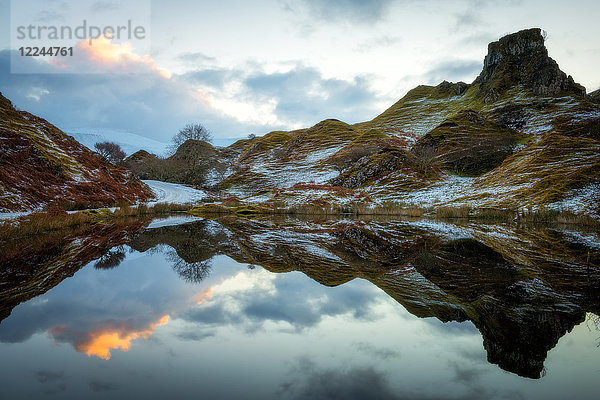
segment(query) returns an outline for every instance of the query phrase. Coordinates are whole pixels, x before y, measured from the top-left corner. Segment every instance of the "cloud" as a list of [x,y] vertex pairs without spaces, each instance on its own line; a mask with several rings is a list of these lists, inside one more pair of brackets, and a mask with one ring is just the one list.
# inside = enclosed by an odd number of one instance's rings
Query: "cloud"
[[116,11],[120,8],[118,4],[116,2],[110,1],[98,1],[94,3],[93,3],[90,8],[92,12],[112,11]]
[[427,84],[437,84],[445,80],[454,82],[461,81],[472,82],[482,69],[482,61],[468,60],[448,60],[438,64],[420,76]]
[[[280,386],[277,393],[279,396],[296,400],[313,399],[331,400],[338,399],[361,399],[370,398],[388,400],[402,399],[407,400],[415,399],[426,400],[444,400],[459,399],[463,400],[478,399],[520,399],[524,397],[515,390],[494,390],[475,385],[471,386],[472,380],[461,381],[466,384],[466,389],[463,393],[457,394],[450,393],[442,386],[435,385],[425,388],[392,387],[385,373],[376,369],[372,366],[355,366],[341,365],[335,368],[323,368],[307,358],[300,358],[293,363],[288,373],[289,378],[284,381]],[[469,378],[475,378],[475,375],[470,376],[463,374]]]
[[211,337],[213,337],[217,334],[214,332],[205,332],[189,331],[185,331],[177,334],[176,336],[181,339],[188,341],[201,341],[205,339]]
[[365,367],[330,369],[320,369],[312,361],[301,359],[291,373],[294,378],[281,385],[278,391],[279,396],[296,400],[307,399],[342,399],[347,400],[372,398],[383,400],[400,398],[391,388],[385,376],[371,367]]
[[95,327],[90,331],[83,331],[77,327],[61,325],[52,328],[48,330],[49,335],[57,342],[70,342],[78,352],[86,353],[88,357],[93,356],[106,360],[111,359],[111,350],[118,349],[122,351],[129,351],[133,340],[140,338],[147,339],[153,334],[156,327],[167,324],[169,319],[169,315],[165,315],[141,328],[129,326],[129,322],[121,322],[117,323],[111,322]]
[[383,35],[383,36],[374,37],[361,42],[356,45],[356,50],[360,52],[367,52],[374,49],[379,48],[388,48],[393,46],[402,42],[402,37],[396,36]]
[[264,270],[241,271],[218,286],[212,286],[212,297],[201,304],[182,314],[181,318],[187,321],[204,325],[237,325],[249,332],[261,329],[266,322],[284,323],[297,331],[315,326],[328,316],[352,315],[353,318],[371,320],[378,318],[373,308],[377,300],[373,295],[372,286],[354,285],[322,291],[320,285],[307,279],[303,274],[297,273],[293,275],[274,275]]
[[312,17],[322,21],[345,22],[349,22],[365,24],[372,24],[384,18],[390,6],[394,2],[391,0],[301,0],[299,3],[291,3],[287,1],[283,3],[284,9],[293,12],[297,11],[296,5],[298,4],[301,9],[306,12]]
[[37,370],[33,372],[36,380],[41,383],[52,382],[59,380],[64,380],[65,376],[64,371],[44,370]]
[[[57,74],[51,72],[58,67],[50,65],[41,65],[42,73],[18,74],[10,74],[10,50],[0,51],[0,85],[3,95],[10,99],[17,107],[49,120],[63,130],[86,128],[127,131],[158,140],[167,141],[184,125],[191,122],[201,122],[219,137],[245,136],[250,132],[263,131],[258,124],[241,123],[209,105],[190,87],[189,83],[180,79],[168,79],[153,69],[152,64],[141,62],[124,63],[117,60],[110,68],[127,68],[131,71],[141,71],[145,68],[146,73],[118,74],[97,73]],[[79,71],[85,70],[85,64],[79,64],[72,67]],[[36,61],[28,58],[19,62],[32,63]],[[97,67],[89,62],[90,68]]]
[[88,385],[93,392],[102,392],[116,390],[120,388],[120,385],[112,382],[102,381],[96,379],[89,381]]
[[37,382],[44,385],[43,393],[50,395],[54,395],[65,391],[67,387],[66,379],[66,375],[63,370],[51,370],[45,369],[43,370],[38,370],[32,371],[34,377]]
[[[198,290],[192,286],[182,285],[179,277],[171,271],[162,254],[156,254],[142,259],[138,262],[125,260],[125,265],[109,270],[99,270],[91,267],[80,270],[77,274],[77,283],[67,280],[52,291],[36,299],[21,305],[18,313],[14,313],[0,324],[0,342],[9,343],[16,343],[25,341],[35,334],[47,332],[56,342],[70,344],[79,351],[104,358],[108,358],[111,349],[127,349],[135,339],[150,337],[156,328],[167,322],[167,316],[178,310],[189,307],[189,298]],[[160,266],[160,268],[147,268],[148,264]],[[153,257],[152,262],[147,258]]]
[[370,343],[366,342],[358,342],[354,343],[354,347],[359,351],[369,354],[375,357],[380,359],[385,360],[392,358],[396,358],[400,357],[400,353],[391,349],[384,348],[375,346]]
[[259,70],[213,68],[190,71],[178,77],[196,88],[210,106],[243,123],[267,126],[278,129],[290,129],[310,126],[324,119],[331,118],[341,119],[351,123],[369,119],[375,116],[379,110],[374,104],[378,94],[372,90],[372,78],[368,76],[357,76],[348,80],[324,77],[318,69],[296,63],[285,71],[266,72]]
[[[63,62],[57,65],[63,68],[68,68],[69,71],[90,73],[99,72],[112,74],[121,73],[133,74],[134,73],[157,73],[168,80],[171,76],[171,73],[165,69],[158,67],[155,61],[148,55],[140,55],[135,53],[132,45],[128,42],[120,43],[113,43],[111,39],[107,39],[105,36],[101,36],[96,39],[90,41],[84,40],[78,42],[74,51],[77,57],[67,58],[68,62]],[[78,61],[84,66],[74,71],[73,71],[73,60]]]
[[476,383],[479,379],[482,374],[486,372],[486,370],[482,368],[474,368],[466,366],[463,366],[456,362],[451,362],[450,365],[455,374],[455,380],[467,384]]
[[[250,63],[242,67],[224,68],[216,66],[197,68],[181,74],[173,74],[162,68],[150,56],[137,54],[128,43],[115,44],[102,36],[90,45],[81,42],[77,50],[78,57],[49,64],[26,58],[15,56],[21,70],[30,70],[34,64],[40,73],[10,74],[10,51],[0,51],[0,84],[4,94],[18,107],[47,119],[63,130],[96,129],[127,131],[158,140],[167,141],[184,125],[191,122],[201,122],[218,137],[244,137],[251,133],[263,134],[273,130],[287,130],[310,126],[324,119],[335,118],[351,123],[371,119],[381,110],[376,103],[377,94],[372,88],[373,79],[369,76],[358,76],[348,79],[325,77],[318,69],[298,63],[288,63],[285,70],[264,72],[261,66]],[[209,60],[210,56],[200,53],[181,55],[187,59]]]
[[243,81],[247,97],[258,96],[265,101],[272,101],[276,104],[273,111],[278,118],[284,121],[297,122],[317,122],[322,119],[335,117],[349,122],[356,122],[373,117],[376,112],[373,106],[373,101],[377,96],[371,88],[371,79],[367,76],[357,76],[350,80],[344,80],[333,78],[326,78],[315,68],[298,65],[288,72],[262,73],[256,73],[249,76]]
[[216,62],[216,58],[205,54],[200,52],[188,52],[180,54],[177,58],[180,60],[185,62],[196,63],[212,62]]

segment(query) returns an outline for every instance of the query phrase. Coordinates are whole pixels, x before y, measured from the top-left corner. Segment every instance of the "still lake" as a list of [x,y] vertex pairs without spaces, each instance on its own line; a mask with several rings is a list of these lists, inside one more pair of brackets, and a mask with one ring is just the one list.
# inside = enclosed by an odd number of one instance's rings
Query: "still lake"
[[600,238],[597,232],[570,226],[525,226],[422,220],[351,219],[307,220],[287,218],[260,220],[225,218],[214,221],[178,216],[160,220],[130,220],[61,232],[0,244],[0,399],[168,398],[265,399],[597,399],[600,368]]

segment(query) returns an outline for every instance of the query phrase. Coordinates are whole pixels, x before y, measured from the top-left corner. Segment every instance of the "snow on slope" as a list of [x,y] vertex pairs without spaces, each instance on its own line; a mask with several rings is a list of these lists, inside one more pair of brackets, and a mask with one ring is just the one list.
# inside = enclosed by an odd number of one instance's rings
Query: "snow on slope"
[[142,180],[142,182],[148,185],[155,195],[155,199],[147,204],[152,205],[158,203],[164,203],[187,204],[195,203],[200,201],[207,196],[204,191],[191,188],[184,185],[152,180]]
[[159,141],[129,132],[105,130],[80,130],[67,132],[67,134],[72,136],[80,143],[94,151],[94,145],[99,142],[108,141],[117,143],[127,155],[131,155],[137,151],[142,149],[157,155],[164,155],[167,149],[168,143]]

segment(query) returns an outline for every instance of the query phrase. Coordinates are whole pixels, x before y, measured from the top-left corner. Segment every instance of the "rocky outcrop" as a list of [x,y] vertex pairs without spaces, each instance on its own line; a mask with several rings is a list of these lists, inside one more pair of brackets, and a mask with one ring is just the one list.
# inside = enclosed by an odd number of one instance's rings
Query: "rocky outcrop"
[[373,155],[363,157],[348,169],[335,178],[330,181],[331,184],[345,188],[352,189],[360,187],[371,181],[391,172],[401,169],[408,169],[417,170],[417,165],[415,157],[406,151],[398,149],[384,149]]
[[435,93],[442,95],[460,95],[464,93],[470,86],[469,84],[460,81],[456,83],[448,82],[449,81],[444,81],[435,87]]
[[419,139],[412,149],[413,153],[420,159],[424,161],[427,159],[444,169],[460,175],[477,176],[489,171],[500,165],[502,161],[512,154],[520,137],[518,133],[507,126],[499,123],[481,113],[471,110],[465,110],[448,119]]
[[536,94],[546,96],[553,96],[561,94],[569,94],[579,96],[585,96],[586,92],[584,87],[574,82],[573,78],[560,70],[558,64],[550,57],[544,43],[545,39],[540,28],[532,28],[508,35],[488,45],[488,53],[485,58],[483,70],[473,83],[480,86],[480,95],[484,97],[486,102],[492,102],[496,100],[507,90],[517,85],[522,85],[531,90]]

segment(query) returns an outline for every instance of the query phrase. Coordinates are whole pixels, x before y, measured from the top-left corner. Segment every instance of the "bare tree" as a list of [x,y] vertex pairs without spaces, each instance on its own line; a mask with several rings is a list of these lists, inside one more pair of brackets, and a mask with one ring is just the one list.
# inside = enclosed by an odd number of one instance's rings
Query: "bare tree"
[[104,254],[98,259],[94,265],[94,268],[99,269],[111,269],[119,266],[126,256],[124,248],[120,246],[115,249],[113,249]]
[[212,141],[212,135],[210,131],[200,123],[192,123],[188,124],[172,137],[172,144],[168,146],[168,152],[173,155],[181,145],[186,141],[190,139],[202,141],[209,143],[213,142]]
[[416,153],[415,154],[418,167],[428,176],[429,171],[435,167],[438,162],[437,155],[437,148],[433,145],[426,145],[413,152]]
[[118,164],[122,162],[126,156],[126,154],[119,145],[113,142],[106,141],[104,142],[95,143],[94,147],[97,153],[105,160],[114,164]]

